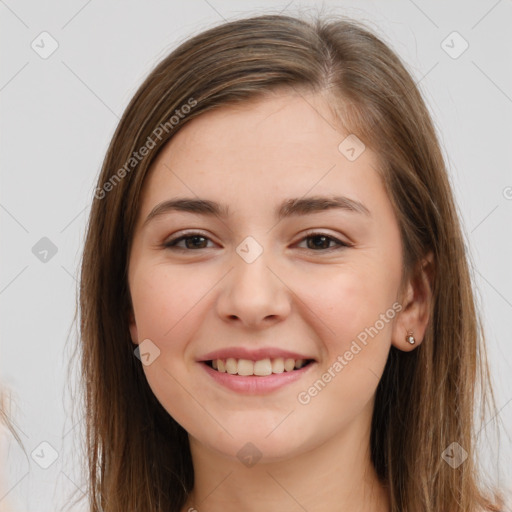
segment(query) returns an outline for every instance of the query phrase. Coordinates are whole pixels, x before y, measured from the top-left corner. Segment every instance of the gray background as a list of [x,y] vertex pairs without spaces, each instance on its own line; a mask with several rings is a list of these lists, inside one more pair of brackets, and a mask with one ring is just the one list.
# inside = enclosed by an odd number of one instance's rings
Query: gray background
[[[2,64],[0,74],[2,182],[0,192],[0,301],[2,325],[0,352],[0,384],[7,393],[7,402],[26,454],[6,431],[2,436],[3,475],[0,484],[0,509],[41,512],[60,510],[70,493],[85,488],[80,471],[80,411],[73,413],[68,382],[74,383],[75,370],[68,379],[66,371],[76,333],[71,326],[84,231],[97,175],[107,146],[121,114],[139,84],[156,63],[185,38],[225,19],[266,12],[291,14],[313,10],[344,14],[366,22],[402,56],[417,80],[429,106],[440,135],[470,247],[480,307],[487,331],[490,361],[502,427],[500,445],[502,469],[498,473],[495,459],[499,443],[488,429],[482,429],[481,455],[491,474],[500,486],[512,487],[512,350],[511,333],[512,303],[511,240],[512,208],[511,135],[512,127],[512,0],[429,2],[425,0],[323,2],[192,0],[187,2],[74,0],[66,2],[20,2],[0,0]],[[50,51],[53,39],[59,46],[50,56],[40,54]],[[460,55],[465,40],[470,46]],[[44,30],[52,36],[39,36]]]

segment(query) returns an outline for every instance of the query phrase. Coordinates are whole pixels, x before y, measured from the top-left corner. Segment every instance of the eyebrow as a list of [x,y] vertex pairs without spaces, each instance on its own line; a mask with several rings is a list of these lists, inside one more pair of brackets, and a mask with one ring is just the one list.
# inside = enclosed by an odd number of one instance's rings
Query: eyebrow
[[[283,201],[276,210],[276,216],[278,220],[293,216],[303,216],[312,213],[318,213],[327,210],[334,209],[338,209],[371,217],[371,213],[364,204],[356,200],[343,196],[314,196],[305,198],[291,198]],[[160,203],[154,207],[145,220],[143,226],[156,217],[174,211],[178,211],[191,213],[208,216],[214,216],[225,218],[230,216],[229,207],[207,199],[195,198],[175,198]]]

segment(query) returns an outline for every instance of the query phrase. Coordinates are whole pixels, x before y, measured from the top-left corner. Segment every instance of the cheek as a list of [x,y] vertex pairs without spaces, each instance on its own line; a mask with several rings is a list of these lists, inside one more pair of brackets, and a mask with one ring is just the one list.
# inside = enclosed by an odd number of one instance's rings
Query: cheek
[[333,273],[330,278],[323,281],[324,285],[318,289],[318,293],[311,297],[314,309],[319,311],[328,328],[330,343],[336,350],[343,349],[352,340],[378,322],[377,327],[384,334],[389,334],[392,317],[390,312],[385,319],[384,325],[379,321],[392,307],[396,293],[396,288],[392,271],[387,273],[387,277],[382,277],[382,271],[374,267],[368,262],[361,265],[342,270],[338,273]]
[[187,324],[187,319],[193,312],[194,308],[200,306],[200,302],[211,288],[204,275],[188,270],[177,271],[170,266],[166,268],[163,264],[145,268],[134,274],[131,288],[131,292],[138,332],[139,340],[148,338],[154,341],[162,351],[175,351],[180,348],[179,340],[183,337],[177,335]]
[[355,414],[373,395],[386,363],[391,344],[392,327],[396,313],[394,308],[396,291],[396,269],[384,266],[382,261],[369,260],[345,269],[331,276],[330,280],[324,280],[324,286],[311,302],[310,306],[315,308],[326,327],[322,329],[324,347],[327,353],[322,368],[325,375],[326,392],[321,382],[317,387],[321,393],[313,388],[311,396],[315,402],[314,408],[319,411],[335,403],[343,404]]
[[322,323],[323,343],[326,354],[319,372],[321,377],[307,383],[297,398],[301,408],[308,413],[310,417],[321,418],[326,430],[333,432],[362,411],[371,401],[385,366],[391,343],[392,326],[396,313],[393,307],[393,290],[389,287],[393,284],[388,280],[386,289],[383,282],[376,284],[377,273],[373,273],[370,264],[359,268],[355,267],[332,276],[317,295],[310,294],[310,307],[318,312],[322,322],[317,322],[317,333]]
[[[189,341],[194,339],[195,333],[200,322],[197,317],[204,305],[208,293],[216,281],[189,269],[178,271],[170,265],[154,264],[138,267],[133,273],[130,288],[137,327],[139,342],[149,338],[158,348],[160,352],[151,364],[142,366],[147,380],[155,396],[171,416],[186,425],[187,430],[193,430],[198,418],[203,419],[204,411],[194,407],[195,402],[185,390],[190,389],[192,362],[187,360],[187,348]],[[193,396],[201,396],[198,392]]]

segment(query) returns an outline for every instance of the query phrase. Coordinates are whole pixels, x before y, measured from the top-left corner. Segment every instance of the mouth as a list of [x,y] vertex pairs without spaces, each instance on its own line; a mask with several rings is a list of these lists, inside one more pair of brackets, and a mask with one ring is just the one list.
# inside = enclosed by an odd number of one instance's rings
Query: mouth
[[219,373],[226,373],[231,375],[265,377],[275,374],[290,373],[301,369],[314,363],[315,359],[304,359],[282,358],[281,357],[272,359],[268,358],[254,361],[247,359],[237,359],[233,358],[208,360],[202,362],[213,370]]

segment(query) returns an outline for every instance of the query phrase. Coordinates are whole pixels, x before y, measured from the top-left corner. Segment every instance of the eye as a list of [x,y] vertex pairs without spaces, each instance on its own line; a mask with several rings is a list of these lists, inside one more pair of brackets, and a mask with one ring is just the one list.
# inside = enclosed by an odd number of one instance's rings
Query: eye
[[[312,241],[312,243],[307,243],[307,249],[309,249],[318,252],[319,250],[323,252],[327,251],[334,250],[344,247],[351,247],[348,243],[343,242],[334,237],[331,236],[324,233],[309,233],[300,241]],[[335,242],[338,247],[329,247],[330,242]]]
[[[192,249],[193,250],[198,249],[202,249],[207,248],[204,241],[211,240],[200,233],[193,232],[178,237],[170,240],[164,243],[163,246],[167,248],[182,250]],[[181,241],[185,241],[185,247],[177,246]]]

